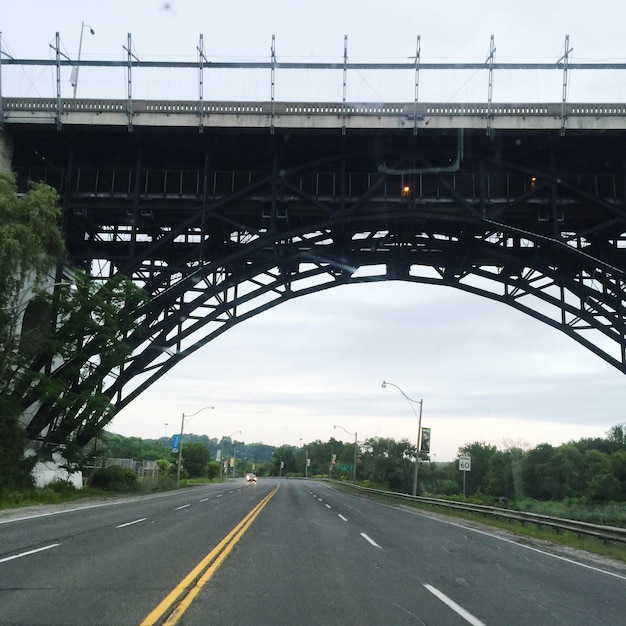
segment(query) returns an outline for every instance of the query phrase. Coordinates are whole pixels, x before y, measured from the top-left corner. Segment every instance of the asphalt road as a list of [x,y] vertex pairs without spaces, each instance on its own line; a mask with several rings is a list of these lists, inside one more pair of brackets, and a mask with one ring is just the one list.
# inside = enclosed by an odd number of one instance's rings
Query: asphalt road
[[9,516],[0,514],[0,625],[60,624],[101,625],[162,623],[173,610],[169,623],[283,625],[421,624],[453,626],[457,624],[626,625],[626,573],[610,566],[584,564],[485,531],[350,495],[314,481],[263,479],[255,487],[239,481],[90,506],[74,505]]

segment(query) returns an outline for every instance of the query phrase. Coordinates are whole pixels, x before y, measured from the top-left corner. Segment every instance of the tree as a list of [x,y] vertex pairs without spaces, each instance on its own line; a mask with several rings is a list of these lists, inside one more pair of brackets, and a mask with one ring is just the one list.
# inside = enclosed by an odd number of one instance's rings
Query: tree
[[607,439],[611,442],[615,443],[624,448],[626,448],[626,423],[623,423],[612,426],[607,433]]
[[[466,473],[466,494],[470,495],[480,490],[484,486],[484,482],[489,470],[489,465],[492,458],[497,452],[496,446],[482,442],[476,442],[466,445],[459,449],[459,455],[469,455],[471,458],[471,471]],[[462,477],[458,480],[462,481]]]
[[207,447],[200,443],[188,443],[183,445],[182,452],[183,466],[187,471],[189,477],[194,478],[205,477],[207,474],[207,465],[211,459],[210,453]]
[[587,485],[587,495],[590,500],[595,501],[603,502],[620,499],[620,495],[621,488],[620,483],[615,476],[609,473],[595,474]]
[[130,458],[138,460],[152,460],[165,459],[169,457],[171,452],[171,448],[162,444],[158,441],[136,437],[125,437],[121,435],[108,432],[105,430],[99,436],[99,454],[111,458]]
[[626,450],[621,450],[612,455],[611,460],[611,473],[617,480],[620,486],[618,498],[622,500],[626,500]]
[[584,482],[588,483],[592,480],[594,476],[610,473],[610,455],[607,454],[594,449],[588,449],[583,454],[583,466]]
[[366,440],[363,446],[363,460],[361,472],[363,478],[369,480],[390,490],[406,493],[411,492],[413,482],[415,455],[415,447],[406,438],[398,441],[391,438],[375,437]]
[[49,271],[51,259],[60,259],[65,253],[65,247],[59,226],[60,216],[56,191],[51,187],[41,184],[33,184],[27,194],[18,197],[14,174],[0,170],[0,302],[5,312],[5,321],[11,305],[16,305],[27,278],[39,284]]
[[550,499],[551,495],[550,489],[545,479],[547,472],[548,465],[554,453],[554,449],[552,445],[544,443],[537,446],[528,452],[524,458],[522,466],[523,482],[526,496],[531,498],[540,499]]
[[270,465],[270,474],[275,476],[291,474],[297,473],[299,468],[296,459],[294,446],[284,445],[274,451]]
[[[55,190],[45,185],[33,185],[28,194],[18,197],[13,174],[0,171],[0,432],[3,436],[0,460],[0,472],[5,489],[27,483],[30,470],[38,457],[47,457],[59,449],[70,463],[80,458],[83,447],[97,435],[113,416],[113,405],[103,392],[104,380],[121,366],[132,351],[132,344],[128,339],[137,327],[137,309],[147,298],[126,276],[118,275],[98,284],[77,272],[75,294],[64,288],[48,294],[41,288],[55,263],[61,263],[64,252],[63,240],[59,227],[60,214]],[[30,449],[29,461],[23,457],[26,446]],[[29,293],[24,291],[24,284],[31,286]]]
[[53,188],[40,184],[33,185],[27,194],[18,197],[14,174],[0,170],[0,491],[28,486],[30,482],[30,473],[34,460],[26,460],[23,453],[28,440],[19,423],[22,406],[7,393],[11,388],[15,371],[19,368],[20,360],[17,326],[22,313],[20,299],[25,284],[31,283],[35,287],[41,283],[50,268],[51,259],[63,257],[65,249],[59,226],[60,216],[56,192]]
[[102,391],[104,379],[122,365],[132,349],[126,339],[136,328],[135,310],[147,297],[127,277],[116,275],[101,285],[81,275],[76,275],[76,292],[67,297],[57,299],[56,294],[39,296],[55,313],[46,333],[38,343],[37,349],[14,373],[14,378],[7,394],[23,416],[28,412],[29,417],[24,426],[28,439],[38,444],[34,449],[39,454],[44,456],[60,448],[69,453],[77,453],[112,420],[114,406]]
[[514,475],[513,466],[515,457],[512,451],[503,451],[497,450],[489,459],[487,472],[484,478],[484,482],[479,489],[490,496],[511,498],[514,493]]
[[207,463],[206,468],[206,474],[209,479],[212,480],[219,476],[220,472],[220,463],[216,461],[212,460]]
[[324,475],[328,475],[332,456],[335,452],[334,445],[334,440],[324,442],[317,440],[306,444],[299,451],[297,457],[297,463],[303,475],[307,457],[310,464],[307,471],[308,477]]
[[579,450],[573,444],[566,444],[558,447],[555,452],[550,461],[547,468],[547,476],[551,490],[551,499],[556,500],[560,500],[566,497],[574,497],[582,494],[582,456]]

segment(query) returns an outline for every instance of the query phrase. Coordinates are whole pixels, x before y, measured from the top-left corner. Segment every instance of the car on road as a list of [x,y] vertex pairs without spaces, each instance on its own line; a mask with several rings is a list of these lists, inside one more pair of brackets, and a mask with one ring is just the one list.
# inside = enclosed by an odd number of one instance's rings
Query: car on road
[[257,479],[257,478],[255,474],[253,473],[247,473],[245,477],[246,484],[247,483],[255,483],[256,485]]

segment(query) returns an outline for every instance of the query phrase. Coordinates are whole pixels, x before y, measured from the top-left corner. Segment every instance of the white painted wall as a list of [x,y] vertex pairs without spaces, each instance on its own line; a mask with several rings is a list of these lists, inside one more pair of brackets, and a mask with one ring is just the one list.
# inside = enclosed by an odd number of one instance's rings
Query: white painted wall
[[42,488],[56,481],[65,481],[71,484],[77,489],[82,489],[83,485],[83,477],[81,471],[70,474],[61,466],[58,461],[50,461],[48,462],[38,462],[32,471],[32,475],[37,488]]

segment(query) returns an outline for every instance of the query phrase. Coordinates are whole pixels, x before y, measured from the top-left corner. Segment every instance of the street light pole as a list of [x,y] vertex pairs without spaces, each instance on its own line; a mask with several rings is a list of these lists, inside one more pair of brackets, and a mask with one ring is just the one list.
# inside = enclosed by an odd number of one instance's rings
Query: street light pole
[[[402,395],[406,398],[409,403],[414,414],[418,421],[417,445],[416,450],[416,460],[414,472],[412,496],[417,496],[419,462],[420,456],[421,434],[422,411],[423,405],[423,399],[418,400],[414,400],[408,397],[402,389],[397,385],[384,380],[382,384],[383,389],[388,385],[392,386],[399,390]],[[415,412],[414,403],[419,405],[419,415]]]
[[178,449],[178,457],[177,470],[176,487],[179,488],[180,484],[180,478],[182,459],[183,435],[184,430],[185,416],[190,418],[205,410],[210,409],[214,409],[214,406],[207,406],[200,409],[194,413],[186,415],[184,412],[182,415],[181,422],[180,437]]
[[301,449],[305,452],[305,478],[309,477],[308,476],[308,450],[303,449],[303,438],[300,438]]
[[353,482],[356,483],[356,473],[357,451],[357,432],[353,433],[349,432],[343,427],[339,425],[334,425],[333,427],[334,429],[339,428],[343,430],[348,434],[355,437],[354,444],[354,451],[353,472]]
[[[234,479],[234,475],[236,460],[236,447],[234,441],[233,442],[233,454],[234,452],[233,461],[233,481]],[[242,433],[241,429],[237,431],[233,431],[229,436],[228,434],[228,439],[231,439],[234,434],[242,434]],[[226,474],[226,479],[228,479],[228,469],[227,467]]]

